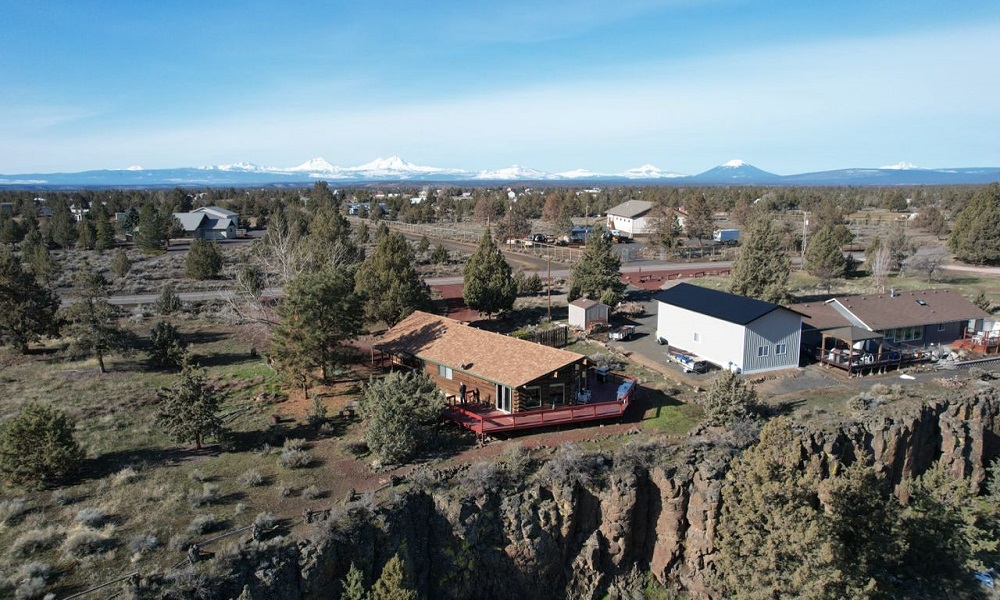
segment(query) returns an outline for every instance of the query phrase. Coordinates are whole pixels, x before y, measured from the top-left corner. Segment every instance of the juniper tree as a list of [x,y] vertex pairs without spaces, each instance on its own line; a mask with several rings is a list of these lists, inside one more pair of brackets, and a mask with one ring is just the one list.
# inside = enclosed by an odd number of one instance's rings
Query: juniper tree
[[201,239],[193,239],[190,245],[186,260],[186,271],[188,276],[194,279],[203,280],[216,278],[222,270],[223,258],[217,243]]
[[489,316],[512,308],[517,295],[517,285],[513,277],[511,268],[493,240],[489,226],[487,226],[481,238],[478,248],[469,259],[464,268],[464,280],[463,299],[469,307]]
[[411,458],[430,437],[430,433],[444,406],[443,395],[426,374],[394,371],[382,379],[374,379],[365,385],[359,411],[369,424],[364,436],[370,448],[383,463],[401,463]]
[[602,235],[601,231],[598,227],[589,237],[587,245],[579,260],[571,269],[569,296],[570,301],[582,297],[599,300],[607,304],[614,305],[622,299],[626,286],[620,277],[621,260],[614,252],[611,240]]
[[403,562],[397,553],[386,563],[380,576],[371,589],[370,600],[417,600],[418,594],[408,584]]
[[723,370],[713,381],[708,393],[708,399],[706,407],[706,417],[712,425],[727,426],[753,415],[757,409],[757,394],[752,385],[739,375],[729,370]]
[[0,477],[19,485],[30,484],[40,486],[48,482],[75,473],[84,455],[74,436],[74,421],[63,412],[51,407],[39,404],[28,404],[21,409],[18,414],[0,427]]
[[111,271],[114,276],[119,279],[125,277],[128,273],[132,265],[132,263],[123,249],[117,249],[112,257],[111,266]]
[[211,437],[218,439],[225,434],[225,429],[218,413],[220,403],[217,394],[205,381],[204,371],[196,367],[190,360],[185,360],[178,380],[173,387],[160,389],[157,393],[159,403],[156,419],[159,424],[164,427],[174,440],[181,443],[193,441],[199,450],[205,439]]
[[788,287],[791,265],[789,258],[783,247],[781,234],[765,214],[752,221],[742,238],[742,244],[732,267],[730,289],[731,293],[776,303],[785,302],[789,296]]
[[70,305],[64,310],[63,317],[67,324],[63,332],[72,339],[71,347],[76,353],[96,358],[101,372],[107,372],[103,358],[109,354],[126,350],[130,347],[131,337],[118,323],[122,315],[121,309],[109,302],[109,283],[99,271],[86,271],[79,274],[76,279],[73,293],[75,297]]
[[23,354],[27,352],[29,344],[49,335],[57,335],[59,326],[56,316],[60,301],[53,291],[40,283],[32,274],[23,268],[19,259],[8,249],[0,249],[0,343],[11,345]]
[[1000,264],[1000,183],[995,182],[977,191],[965,207],[955,216],[954,223],[948,242],[949,247],[960,261],[976,264]]
[[150,332],[150,342],[149,359],[152,364],[159,368],[181,368],[187,356],[187,348],[181,339],[177,327],[167,321],[159,321]]
[[805,267],[813,275],[821,279],[829,291],[832,279],[843,277],[847,264],[845,256],[830,227],[824,227],[813,236],[807,248],[805,256]]

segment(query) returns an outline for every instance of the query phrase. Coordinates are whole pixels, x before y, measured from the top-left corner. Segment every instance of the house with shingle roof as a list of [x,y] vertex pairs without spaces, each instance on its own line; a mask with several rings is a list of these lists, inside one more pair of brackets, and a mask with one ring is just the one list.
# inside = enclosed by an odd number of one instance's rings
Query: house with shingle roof
[[214,213],[203,209],[198,209],[194,211],[185,213],[173,213],[174,218],[178,221],[186,237],[212,240],[229,239],[236,237],[238,226],[238,216],[234,218],[218,216]]
[[427,373],[447,396],[458,396],[463,383],[467,394],[503,413],[519,413],[543,408],[574,404],[580,391],[587,388],[586,356],[579,354],[479,329],[452,319],[420,311],[416,311],[386,332],[373,346],[373,350],[389,356],[394,363]]
[[653,232],[655,227],[650,214],[655,205],[653,202],[640,200],[629,200],[608,210],[607,215],[607,226],[609,230],[617,230],[626,234],[631,237],[637,234],[645,234]]
[[803,326],[804,343],[816,345],[821,334],[838,328],[851,327],[880,334],[889,342],[923,346],[949,344],[964,337],[966,329],[982,331],[984,322],[993,317],[953,289],[932,289],[930,290],[896,291],[881,294],[842,296],[819,302],[795,304],[791,308],[805,315]]
[[799,363],[802,314],[780,305],[699,286],[680,282],[653,295],[657,303],[657,338],[663,340],[672,348],[682,350],[724,368],[744,373],[755,373],[797,367]]

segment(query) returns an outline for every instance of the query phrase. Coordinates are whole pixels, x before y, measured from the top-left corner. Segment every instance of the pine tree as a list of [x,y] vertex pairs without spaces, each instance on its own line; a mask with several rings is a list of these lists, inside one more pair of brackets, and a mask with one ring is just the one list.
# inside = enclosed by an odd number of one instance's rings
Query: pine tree
[[730,289],[732,293],[776,303],[785,302],[789,296],[788,287],[791,265],[789,258],[783,247],[781,235],[772,223],[768,215],[763,215],[753,221],[743,236],[742,244],[732,268]]
[[358,269],[355,276],[356,290],[364,300],[364,316],[371,322],[384,322],[391,327],[416,310],[429,310],[431,306],[430,293],[416,269],[415,255],[412,247],[400,233],[389,232],[378,238],[375,250],[362,264]]
[[285,359],[299,354],[311,368],[319,367],[325,381],[329,367],[346,361],[345,344],[358,335],[363,328],[361,300],[354,292],[354,283],[350,272],[341,267],[314,273],[302,273],[288,285],[286,298],[279,310],[281,321],[273,332],[272,351],[279,365],[296,365],[300,362],[297,357],[292,362]]
[[21,253],[23,266],[37,279],[42,282],[49,282],[56,278],[60,270],[37,228],[31,228],[27,233],[21,244]]
[[611,240],[602,235],[599,228],[589,235],[587,245],[580,259],[571,269],[569,299],[573,300],[580,297],[598,299],[613,306],[623,298],[626,286],[620,277],[621,260],[614,252]]
[[59,299],[53,291],[39,283],[34,276],[23,268],[18,258],[6,247],[0,250],[0,343],[11,345],[23,354],[27,353],[29,344],[49,335],[54,336],[58,334],[59,325],[56,315],[60,303]]
[[189,277],[199,280],[215,279],[221,271],[223,260],[222,254],[216,243],[200,239],[193,239],[190,245],[186,260],[186,270]]
[[959,260],[975,264],[1000,264],[1000,183],[993,183],[976,192],[965,207],[956,215],[951,234],[948,240],[948,246]]
[[697,240],[700,247],[705,239],[710,239],[714,231],[714,216],[711,207],[702,193],[693,193],[684,207],[687,213],[684,226],[687,236]]
[[137,217],[136,246],[145,253],[160,253],[165,252],[169,228],[169,224],[152,202],[147,202],[142,207]]
[[111,223],[110,218],[104,205],[100,203],[96,203],[92,206],[90,215],[93,220],[95,228],[95,249],[99,251],[107,250],[113,247],[115,243],[115,239],[114,228]]
[[130,346],[131,336],[118,324],[123,312],[109,302],[109,284],[99,271],[89,271],[78,274],[74,288],[75,300],[64,310],[64,319],[67,323],[65,333],[73,339],[71,348],[79,354],[96,357],[101,373],[107,372],[103,358],[110,353],[127,350]]
[[466,304],[471,308],[492,317],[493,314],[511,310],[517,295],[517,288],[510,266],[493,240],[489,226],[487,226],[481,238],[478,248],[469,259],[464,268],[464,281],[463,298]]
[[199,450],[205,438],[210,437],[218,439],[225,434],[225,429],[218,415],[219,400],[214,390],[206,384],[203,370],[196,368],[189,360],[185,360],[178,380],[174,387],[161,389],[157,393],[160,403],[156,418],[158,423],[163,426],[174,440],[181,443],[193,441]]
[[39,486],[49,481],[70,475],[77,470],[83,457],[83,452],[74,438],[74,421],[64,413],[54,408],[38,404],[28,404],[21,409],[19,413],[0,428],[0,476],[16,484],[32,484]]
[[370,600],[416,600],[418,596],[415,590],[408,587],[403,563],[398,553],[386,563],[380,576],[371,589]]
[[368,594],[364,587],[363,574],[352,561],[346,577],[342,582],[343,587],[343,591],[341,595],[341,600],[368,600]]
[[94,250],[96,247],[96,229],[92,221],[88,218],[82,218],[77,224],[77,229],[76,248],[83,250]]

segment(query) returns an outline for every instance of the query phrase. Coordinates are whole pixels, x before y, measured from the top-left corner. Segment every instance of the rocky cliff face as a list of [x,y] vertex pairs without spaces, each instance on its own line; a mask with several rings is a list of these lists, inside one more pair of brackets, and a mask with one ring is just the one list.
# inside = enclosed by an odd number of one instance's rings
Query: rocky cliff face
[[[685,449],[661,450],[651,461],[617,459],[572,465],[561,477],[546,469],[524,483],[515,483],[464,496],[461,489],[441,487],[403,493],[383,508],[350,507],[320,525],[312,539],[299,545],[297,577],[282,569],[285,590],[296,590],[282,597],[328,598],[336,594],[351,562],[366,570],[368,581],[374,580],[382,564],[398,551],[406,558],[418,589],[429,598],[599,598],[607,594],[631,597],[641,571],[649,571],[659,580],[687,590],[695,597],[712,596],[705,579],[713,559],[713,541],[719,514],[725,467],[734,450],[694,439]],[[1000,453],[1000,403],[993,389],[984,389],[965,399],[928,401],[909,411],[878,411],[860,422],[802,431],[802,458],[828,474],[838,461],[871,460],[896,485],[926,470],[939,456],[953,471],[981,486],[988,462]]]

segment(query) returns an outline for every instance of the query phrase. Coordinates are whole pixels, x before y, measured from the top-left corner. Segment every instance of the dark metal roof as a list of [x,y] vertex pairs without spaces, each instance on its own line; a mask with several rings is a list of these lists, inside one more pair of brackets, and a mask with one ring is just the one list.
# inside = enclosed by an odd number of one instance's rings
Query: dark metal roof
[[681,282],[653,295],[654,299],[667,304],[740,325],[745,325],[777,309],[791,310],[776,304]]

